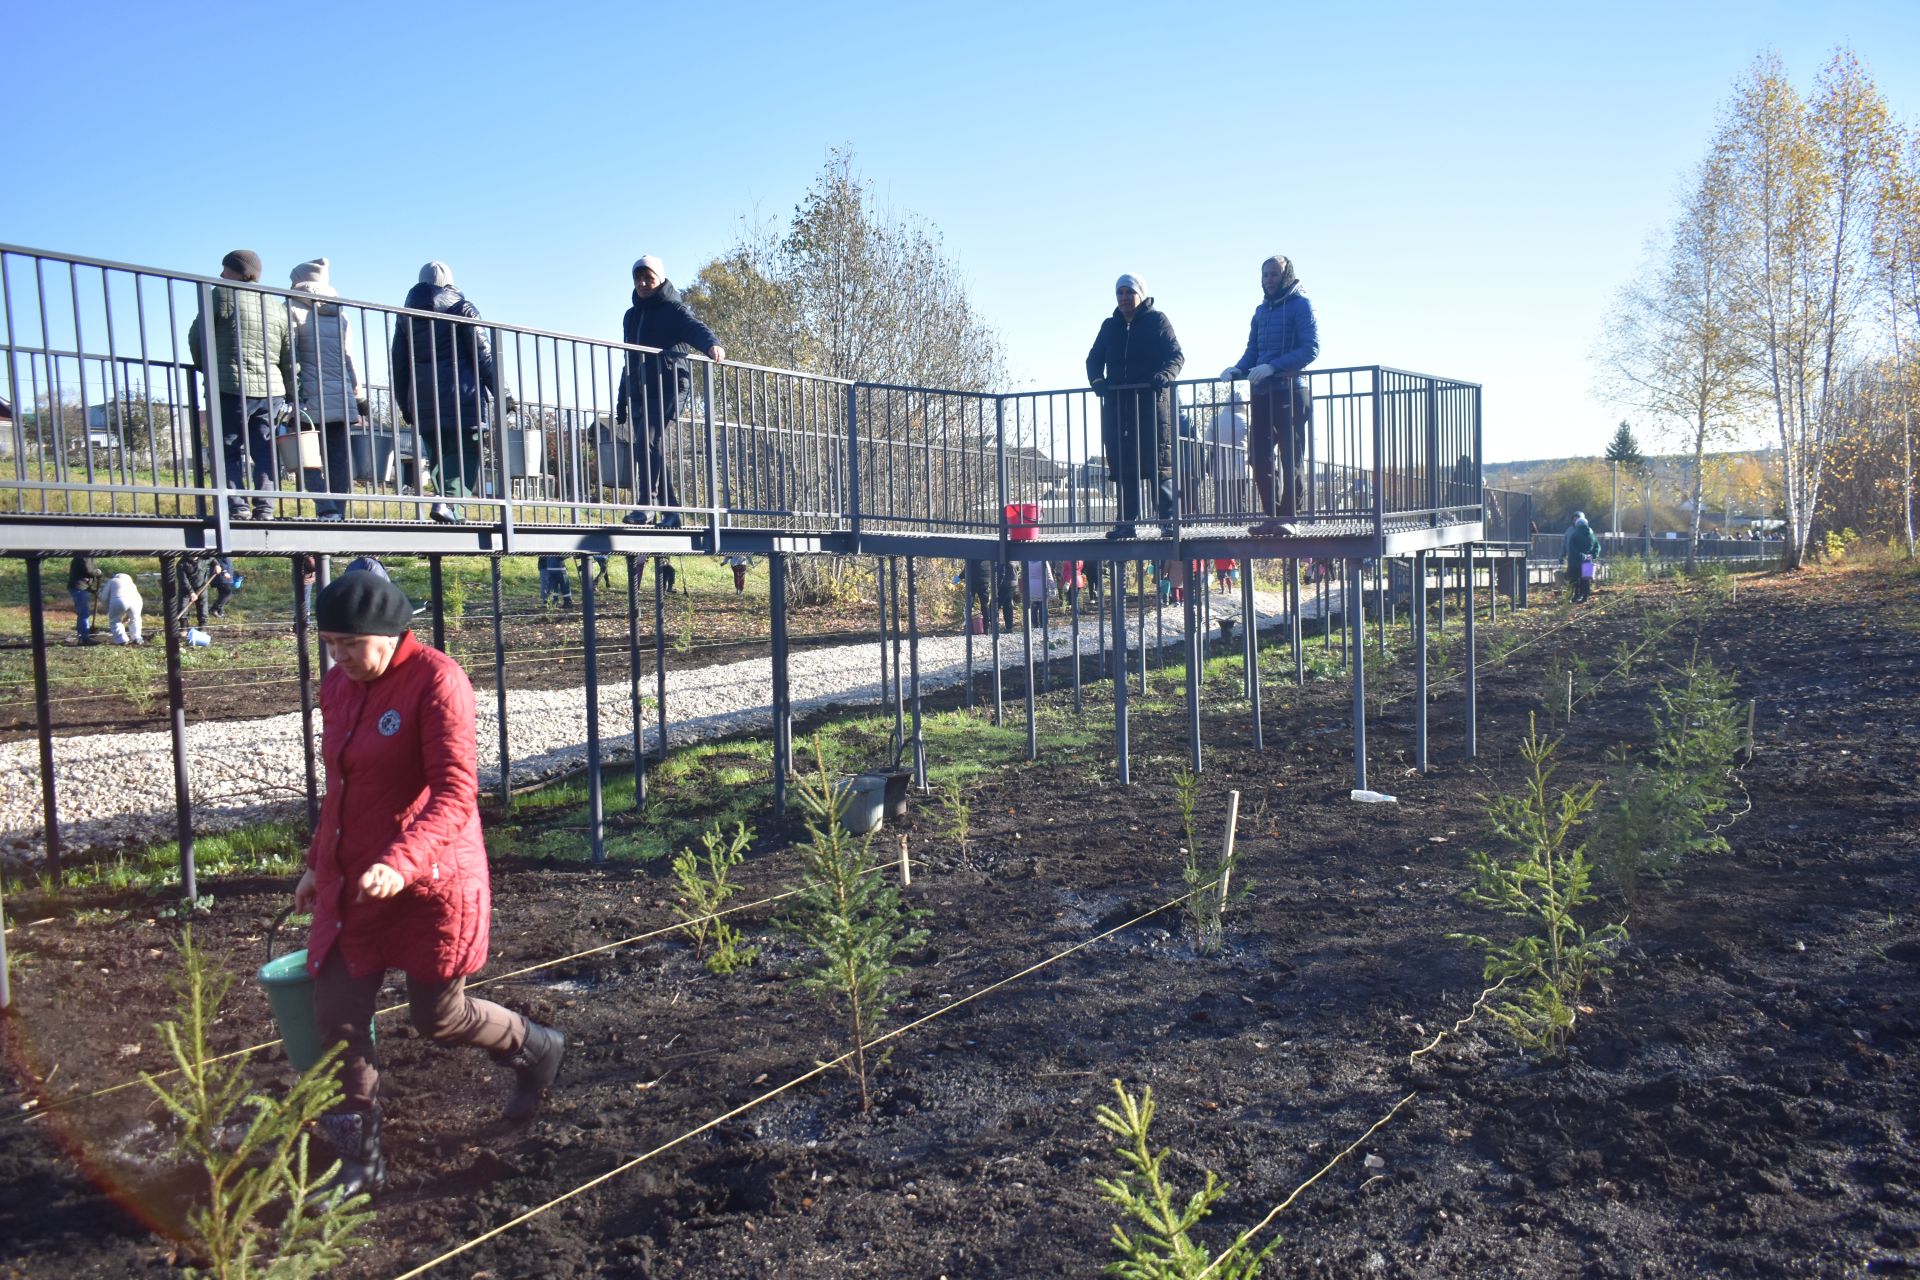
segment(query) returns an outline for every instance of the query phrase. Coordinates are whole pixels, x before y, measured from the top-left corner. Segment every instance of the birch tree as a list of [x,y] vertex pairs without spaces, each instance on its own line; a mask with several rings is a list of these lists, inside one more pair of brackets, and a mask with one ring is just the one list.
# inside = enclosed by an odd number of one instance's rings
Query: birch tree
[[1718,144],[1730,158],[1731,215],[1741,243],[1734,276],[1750,354],[1760,374],[1778,434],[1787,525],[1787,563],[1795,567],[1804,559],[1817,507],[1826,452],[1834,434],[1833,392],[1852,347],[1861,300],[1863,251],[1890,131],[1886,104],[1850,52],[1837,51],[1820,78],[1812,104],[1799,98],[1776,54],[1761,56],[1737,91]]

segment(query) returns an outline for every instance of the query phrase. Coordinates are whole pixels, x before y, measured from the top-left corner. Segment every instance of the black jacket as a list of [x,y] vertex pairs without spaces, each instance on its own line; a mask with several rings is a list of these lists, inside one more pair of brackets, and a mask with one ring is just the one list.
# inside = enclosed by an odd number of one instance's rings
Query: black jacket
[[[484,419],[486,401],[492,396],[497,377],[489,333],[483,326],[412,317],[400,319],[393,342],[391,363],[395,398],[406,421],[424,431],[438,430],[444,418],[446,425],[478,430]],[[410,289],[404,304],[407,308],[478,320],[480,314],[456,287],[422,282]]]
[[68,582],[68,591],[81,590],[96,592],[101,588],[102,575],[92,555],[74,556],[70,563]]
[[[1117,480],[1116,458],[1123,449],[1134,449],[1142,459],[1143,474],[1152,474],[1156,431],[1170,433],[1173,425],[1172,397],[1165,387],[1179,377],[1185,358],[1169,318],[1155,308],[1151,297],[1140,304],[1130,324],[1117,307],[1100,328],[1085,364],[1089,383],[1102,393],[1102,435],[1109,477]],[[1128,392],[1121,388],[1152,388]]]
[[633,303],[623,316],[622,339],[627,344],[660,348],[660,353],[628,352],[618,391],[615,422],[627,422],[630,402],[638,395],[649,428],[657,429],[678,416],[680,398],[691,392],[692,372],[685,355],[689,350],[705,351],[718,344],[714,333],[691,313],[671,282],[663,282],[651,297],[642,299],[636,290],[632,295]]

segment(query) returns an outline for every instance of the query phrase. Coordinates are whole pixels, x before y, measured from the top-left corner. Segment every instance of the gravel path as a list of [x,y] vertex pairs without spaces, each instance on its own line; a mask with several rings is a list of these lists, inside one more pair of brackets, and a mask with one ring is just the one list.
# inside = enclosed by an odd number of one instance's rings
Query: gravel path
[[[176,832],[171,737],[166,731],[56,737],[54,747],[60,814],[67,847],[108,846],[170,838]],[[188,724],[189,782],[195,806],[194,830],[203,833],[299,813],[304,805],[304,777],[298,712],[251,720]],[[771,729],[771,658],[668,672],[669,737],[673,745]],[[565,772],[584,763],[585,690],[580,688],[507,693],[512,780],[516,785]],[[794,651],[788,662],[794,714],[883,701],[876,643]],[[29,861],[44,853],[38,745],[31,739],[0,745],[0,856]],[[629,691],[623,680],[600,689],[600,726],[604,757],[610,762],[630,759],[633,731]],[[922,691],[958,685],[964,680],[964,636],[922,636],[919,649]],[[498,786],[495,698],[483,693],[478,699],[477,736],[483,790]],[[1284,596],[1263,592],[1256,595],[1256,614],[1263,631],[1283,622]],[[1018,668],[1024,659],[1018,630],[1002,638],[1001,666]],[[1183,610],[1171,605],[1164,613],[1166,645],[1179,644]],[[1099,631],[1091,614],[1082,617],[1081,653],[1098,653]],[[1051,655],[1057,660],[1073,651],[1066,627],[1053,628]],[[982,636],[975,641],[975,670],[990,670],[990,641]],[[1238,617],[1239,601],[1215,595],[1213,617]],[[653,679],[645,677],[643,717],[652,720]],[[1150,644],[1162,636],[1151,612],[1144,623]],[[657,720],[645,730],[649,752],[657,750]],[[1139,640],[1137,619],[1130,626],[1130,644]],[[1305,614],[1315,611],[1311,593],[1305,593]]]

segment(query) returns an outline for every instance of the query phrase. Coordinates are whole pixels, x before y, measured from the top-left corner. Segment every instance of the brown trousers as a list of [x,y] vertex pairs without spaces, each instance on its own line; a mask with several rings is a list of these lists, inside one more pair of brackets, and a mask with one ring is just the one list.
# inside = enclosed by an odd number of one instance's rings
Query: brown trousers
[[[339,1072],[347,1108],[370,1109],[377,1099],[378,1068],[372,1036],[372,1021],[384,971],[357,978],[350,976],[337,948],[328,956],[315,980],[315,1019],[324,1043],[346,1043]],[[407,976],[410,1016],[420,1034],[443,1045],[474,1045],[500,1057],[518,1051],[526,1039],[525,1017],[493,1002],[473,999],[466,994],[464,976],[446,981],[424,980]]]

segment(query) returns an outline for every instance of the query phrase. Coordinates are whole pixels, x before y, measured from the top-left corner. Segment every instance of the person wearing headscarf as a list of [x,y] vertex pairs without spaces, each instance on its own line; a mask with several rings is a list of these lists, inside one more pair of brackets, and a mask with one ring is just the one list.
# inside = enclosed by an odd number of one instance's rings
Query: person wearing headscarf
[[314,980],[315,1018],[323,1043],[345,1043],[340,1072],[344,1101],[322,1124],[342,1163],[328,1195],[379,1191],[386,1177],[372,1020],[384,974],[395,967],[405,972],[412,1023],[422,1036],[441,1044],[482,1048],[513,1072],[514,1086],[503,1113],[511,1122],[529,1120],[556,1076],[567,1047],[567,1036],[500,1005],[468,996],[464,982],[487,958],[491,908],[489,871],[479,815],[473,689],[458,662],[411,635],[412,603],[394,583],[371,572],[347,572],[318,594],[317,625],[333,662],[321,688],[326,793],[293,906],[312,913],[306,965]]
[[[1300,469],[1312,420],[1312,397],[1302,371],[1319,356],[1320,345],[1314,313],[1289,258],[1275,253],[1261,264],[1262,301],[1254,310],[1247,346],[1238,362],[1221,372],[1222,381],[1248,378],[1251,387],[1249,453],[1255,488],[1267,520],[1251,527],[1254,536],[1291,536],[1300,505]],[[1279,454],[1281,491],[1275,495],[1275,454]]]
[[1574,602],[1583,602],[1590,597],[1593,580],[1584,569],[1584,562],[1598,558],[1599,542],[1583,512],[1575,512],[1573,522],[1565,536],[1565,555],[1568,575]]

